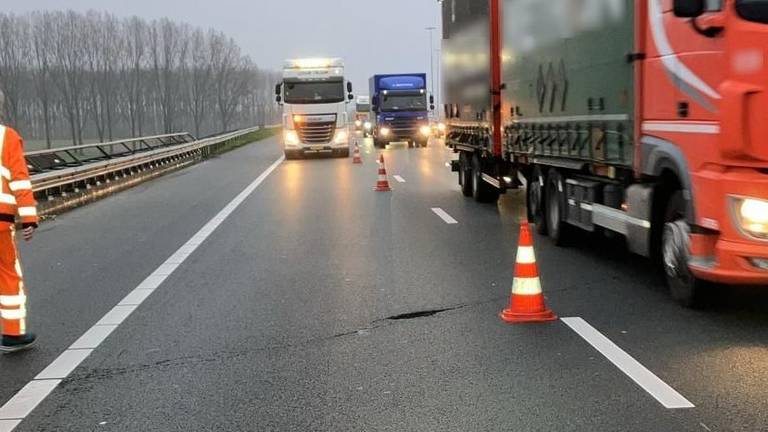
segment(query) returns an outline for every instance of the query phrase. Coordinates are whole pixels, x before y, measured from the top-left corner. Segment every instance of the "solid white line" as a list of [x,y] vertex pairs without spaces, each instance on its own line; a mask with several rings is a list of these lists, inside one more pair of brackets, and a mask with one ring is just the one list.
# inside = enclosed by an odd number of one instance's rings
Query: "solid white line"
[[17,393],[4,405],[0,409],[0,420],[19,420],[23,419],[43,400],[47,397],[50,392],[62,381],[58,379],[53,380],[34,380],[30,382]]
[[404,178],[398,175],[394,175],[393,178],[400,183],[404,183],[406,182]]
[[35,378],[35,380],[58,379],[66,378],[76,367],[90,355],[93,350],[91,349],[85,349],[81,350],[66,350],[39,374]]
[[659,378],[580,317],[562,318],[562,321],[616,366],[665,407],[669,409],[691,408],[695,406],[679,393]]
[[[96,348],[141,304],[162,284],[164,280],[212,234],[266,179],[284,161],[284,157],[280,157],[215,216],[130,293],[114,308],[101,318],[98,323],[85,332],[81,337],[39,374],[37,378],[31,381],[0,408],[0,432],[10,432],[65,378]],[[47,379],[54,376],[62,379]]]
[[96,349],[117,327],[117,325],[95,325],[88,330],[75,342],[68,348],[74,350],[83,349]]
[[445,223],[450,224],[458,224],[458,221],[451,216],[441,208],[432,208],[431,210],[445,222]]
[[117,305],[101,319],[96,325],[119,325],[138,307],[135,305]]
[[14,430],[16,426],[18,426],[21,422],[21,420],[0,420],[0,432],[10,432]]
[[118,305],[121,306],[137,306],[144,302],[152,293],[155,289],[141,289],[137,288],[126,296]]

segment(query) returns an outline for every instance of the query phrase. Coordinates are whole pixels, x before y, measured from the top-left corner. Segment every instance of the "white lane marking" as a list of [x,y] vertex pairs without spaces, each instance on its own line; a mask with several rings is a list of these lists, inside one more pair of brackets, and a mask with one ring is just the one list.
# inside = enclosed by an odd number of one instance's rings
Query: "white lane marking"
[[93,349],[71,350],[71,349],[64,352],[39,374],[35,378],[35,380],[58,379],[66,378],[76,367],[90,355]]
[[138,307],[135,305],[117,305],[101,319],[96,325],[119,325]]
[[0,432],[10,432],[14,430],[16,426],[20,424],[21,420],[0,420]]
[[398,175],[394,175],[393,178],[400,183],[404,183],[406,182],[404,178]]
[[432,208],[431,210],[438,216],[447,224],[458,224],[458,221],[451,216],[441,208]]
[[50,392],[62,381],[58,379],[53,380],[32,380],[17,393],[4,405],[0,409],[0,420],[22,420],[43,400],[47,397]]
[[[0,408],[0,432],[10,432],[39,404],[46,398],[51,391],[118,327],[131,312],[148,298],[150,294],[198,248],[218,226],[222,224],[265,180],[285,160],[282,156],[268,168],[239,194],[225,207],[130,293],[63,353]],[[40,377],[54,376],[63,375],[60,379],[41,379]]]
[[72,350],[83,349],[96,349],[117,327],[117,325],[95,325],[88,330],[75,342],[68,348]]
[[126,296],[118,305],[121,306],[137,306],[144,302],[155,289],[141,289],[137,288]]
[[562,321],[616,366],[665,407],[669,409],[690,408],[695,407],[692,403],[646,368],[580,317],[562,318]]

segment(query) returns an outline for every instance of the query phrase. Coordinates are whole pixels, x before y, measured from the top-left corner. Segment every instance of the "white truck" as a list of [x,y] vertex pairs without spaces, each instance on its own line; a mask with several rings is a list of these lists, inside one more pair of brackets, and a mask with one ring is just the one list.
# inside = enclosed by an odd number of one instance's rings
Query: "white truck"
[[283,142],[286,159],[297,159],[312,154],[329,154],[339,157],[349,157],[348,105],[354,99],[351,82],[345,82],[344,62],[340,59],[309,58],[286,61],[283,72],[283,81],[276,86],[276,99],[283,109]]

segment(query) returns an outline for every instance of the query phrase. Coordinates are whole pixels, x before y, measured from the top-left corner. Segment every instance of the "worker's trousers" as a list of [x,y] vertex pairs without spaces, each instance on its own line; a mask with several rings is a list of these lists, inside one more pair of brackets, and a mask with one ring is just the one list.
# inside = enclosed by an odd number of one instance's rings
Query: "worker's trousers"
[[6,229],[0,229],[0,324],[2,335],[13,336],[20,336],[26,334],[26,298],[22,274],[15,241],[15,228]]

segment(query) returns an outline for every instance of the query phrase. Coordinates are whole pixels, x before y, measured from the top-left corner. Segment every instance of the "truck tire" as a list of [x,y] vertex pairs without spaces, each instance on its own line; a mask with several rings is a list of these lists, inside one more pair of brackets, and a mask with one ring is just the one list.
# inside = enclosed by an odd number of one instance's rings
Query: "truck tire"
[[549,236],[557,246],[564,246],[567,242],[570,227],[565,220],[565,202],[564,193],[562,190],[563,177],[556,169],[550,169],[549,173],[546,179],[546,187],[545,194],[546,204],[545,209],[547,232]]
[[534,224],[537,233],[543,235],[547,235],[547,226],[545,214],[545,185],[542,181],[544,178],[541,168],[536,166],[533,170],[528,182],[526,192],[526,196],[529,222]]
[[706,282],[696,278],[690,271],[688,266],[689,250],[689,240],[690,228],[685,219],[686,205],[682,191],[676,191],[669,198],[664,216],[664,227],[661,242],[661,255],[666,279],[672,298],[681,305],[688,308],[693,308],[703,306],[709,298],[713,287]]
[[472,174],[471,157],[467,152],[461,152],[459,158],[459,184],[461,187],[462,194],[466,197],[473,197],[473,189],[472,184],[473,178]]
[[482,178],[483,171],[482,168],[482,162],[479,155],[475,154],[472,160],[472,194],[475,200],[480,203],[495,203],[499,198],[500,194],[499,190],[486,182]]

